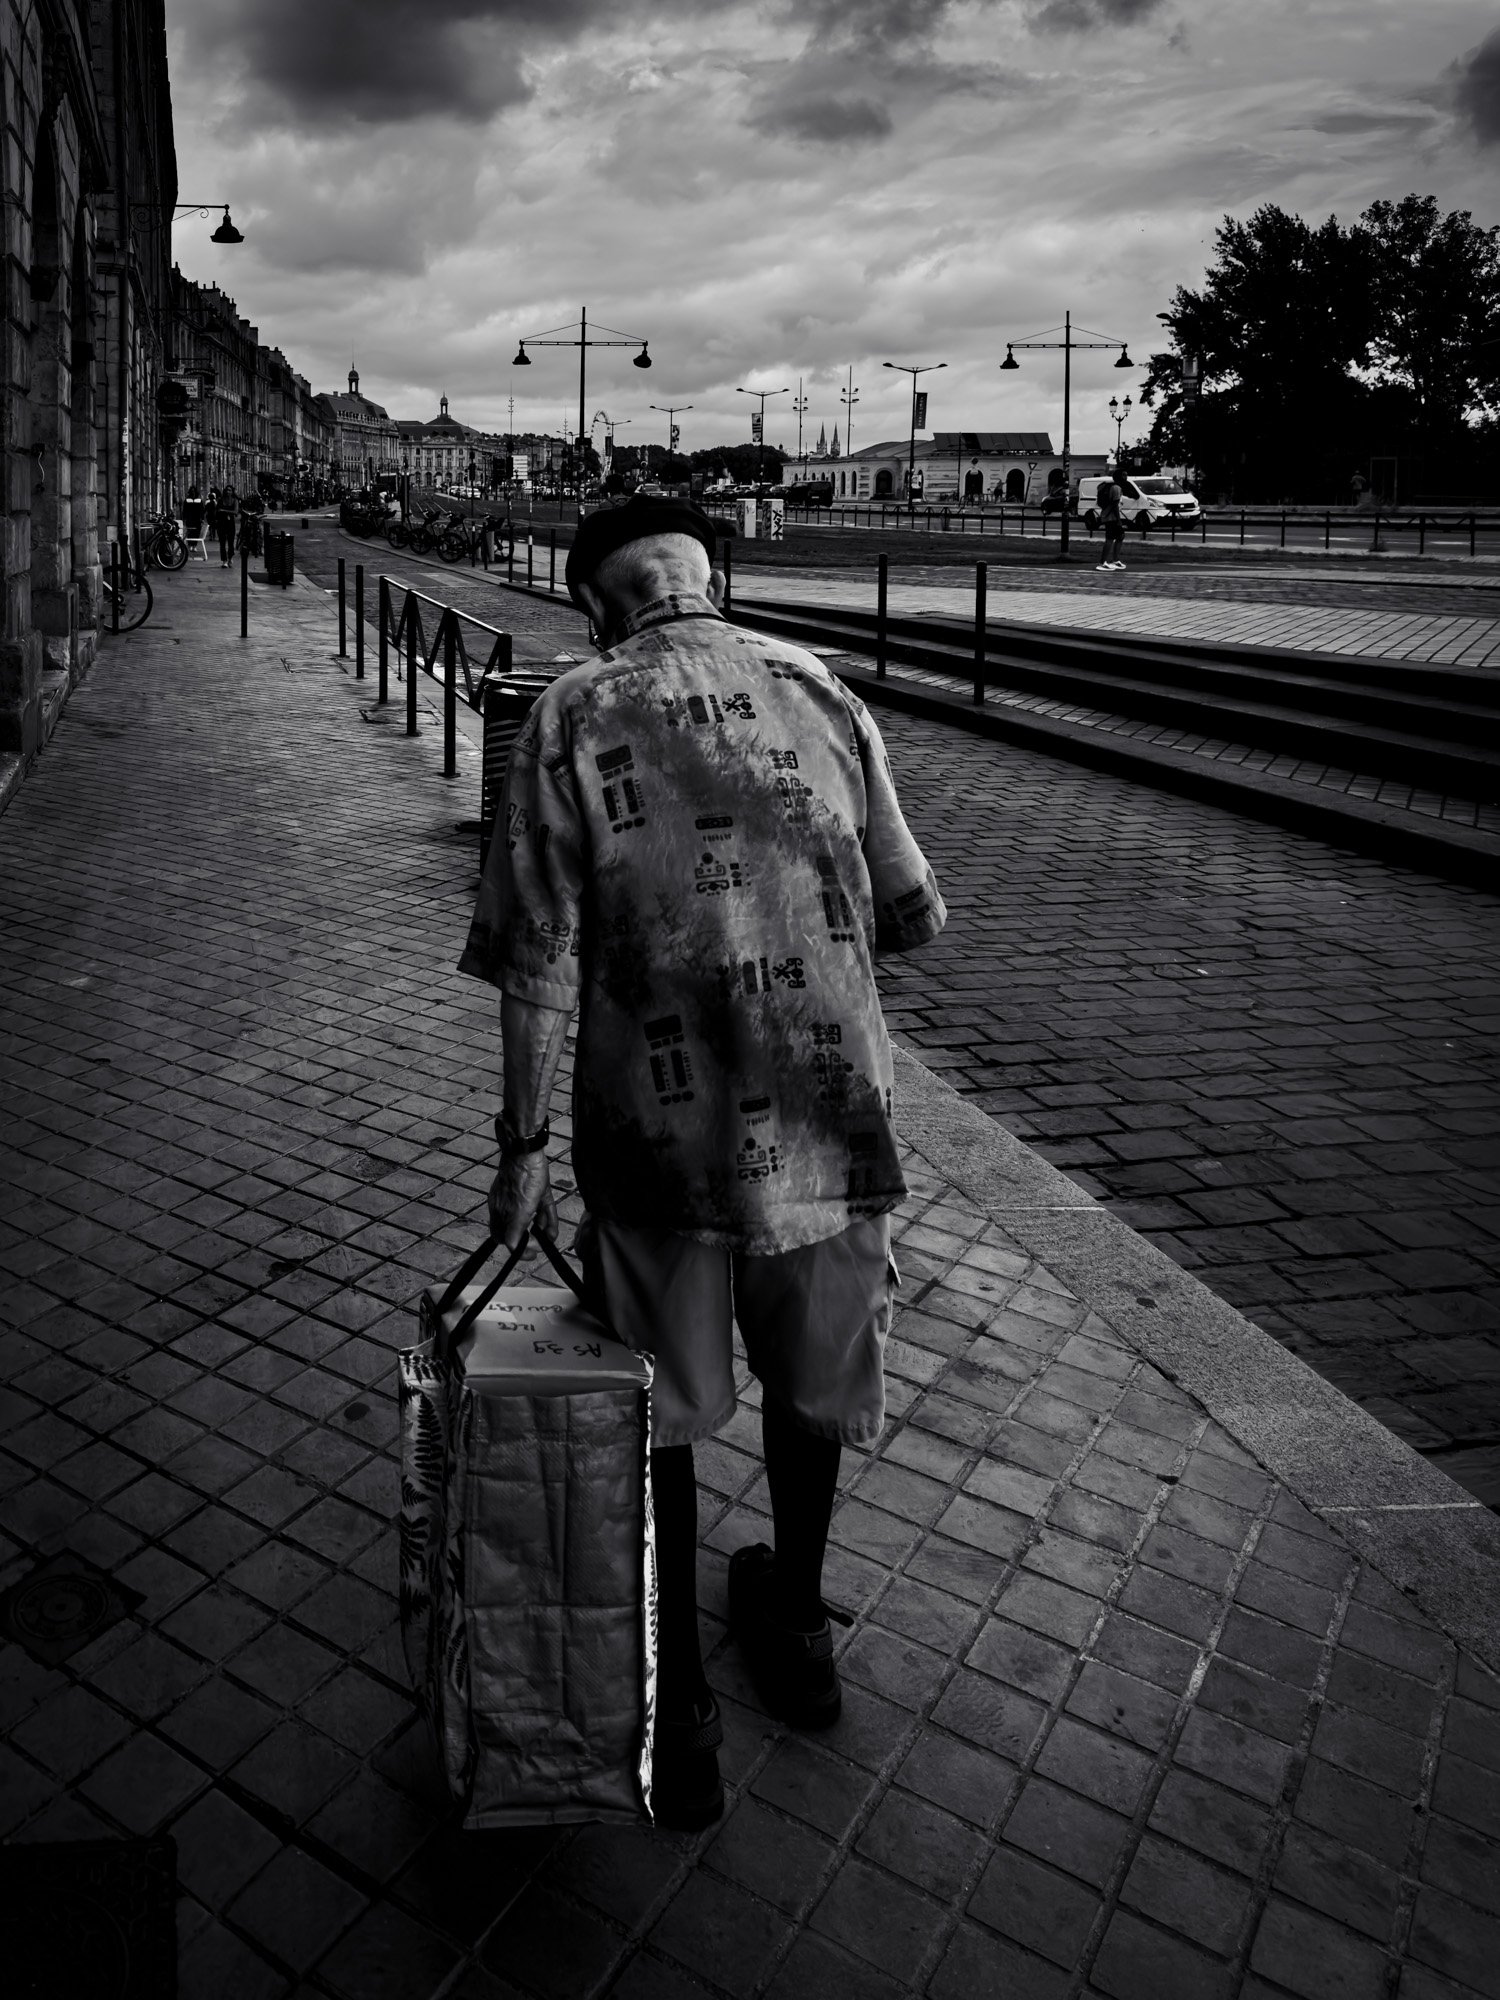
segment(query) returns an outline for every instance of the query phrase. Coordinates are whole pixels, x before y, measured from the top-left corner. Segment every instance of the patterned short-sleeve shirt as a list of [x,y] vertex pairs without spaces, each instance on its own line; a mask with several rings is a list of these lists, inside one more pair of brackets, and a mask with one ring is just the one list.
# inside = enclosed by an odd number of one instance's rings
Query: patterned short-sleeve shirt
[[863,705],[807,651],[725,623],[706,601],[669,599],[633,615],[609,652],[558,679],[538,700],[516,742],[461,969],[535,1004],[580,1012],[574,1083],[574,1170],[590,1210],[623,1224],[666,1228],[757,1255],[820,1241],[895,1205],[905,1193],[891,1123],[892,1061],[872,969],[875,949],[909,949],[937,935],[947,916],[931,872],[903,820],[880,735]]

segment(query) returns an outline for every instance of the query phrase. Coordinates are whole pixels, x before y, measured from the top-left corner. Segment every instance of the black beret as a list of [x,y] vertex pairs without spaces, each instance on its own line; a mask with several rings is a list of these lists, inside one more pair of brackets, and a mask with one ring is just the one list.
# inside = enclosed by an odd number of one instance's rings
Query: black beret
[[647,537],[674,533],[687,535],[700,541],[712,562],[715,550],[715,525],[701,509],[680,499],[634,495],[620,504],[598,510],[581,520],[567,557],[565,577],[570,596],[578,603],[577,584],[590,580],[605,558],[630,542]]

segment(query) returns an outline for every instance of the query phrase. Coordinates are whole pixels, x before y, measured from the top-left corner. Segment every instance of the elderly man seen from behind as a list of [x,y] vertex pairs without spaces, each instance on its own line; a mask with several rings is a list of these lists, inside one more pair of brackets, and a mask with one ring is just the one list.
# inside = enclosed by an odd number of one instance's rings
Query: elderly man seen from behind
[[907,950],[936,936],[947,915],[932,875],[902,818],[879,733],[861,703],[807,651],[724,622],[709,519],[685,503],[640,498],[582,521],[567,563],[567,586],[598,634],[599,660],[566,673],[539,698],[516,744],[462,968],[502,988],[504,1099],[491,1223],[510,1244],[527,1225],[556,1230],[545,1152],[547,1102],[576,1004],[573,1164],[588,1213],[577,1240],[591,1303],[623,1339],[654,1357],[651,1451],[659,1569],[659,1691],[653,1806],[665,1824],[701,1827],[722,1812],[719,1711],[702,1670],[696,1608],[697,1509],[692,1447],[727,1423],[734,1411],[733,1322],[763,1391],[763,1440],[776,1543],[739,1549],[729,1572],[731,1627],[770,1710],[798,1728],[830,1726],[842,1700],[820,1583],[842,1444],[870,1444],[884,1423],[882,1355],[893,1302],[889,1214],[905,1194],[891,1122],[892,1062],[872,969],[876,950]]

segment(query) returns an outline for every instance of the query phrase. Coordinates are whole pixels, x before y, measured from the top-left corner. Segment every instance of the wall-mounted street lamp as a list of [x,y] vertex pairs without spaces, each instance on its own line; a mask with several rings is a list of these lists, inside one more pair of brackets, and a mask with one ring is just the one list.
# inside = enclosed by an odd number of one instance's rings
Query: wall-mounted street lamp
[[[209,238],[212,242],[225,245],[237,244],[244,241],[243,235],[232,222],[228,204],[187,202],[173,204],[169,213],[156,227],[169,226],[179,218],[195,214],[206,219],[216,209],[222,207],[222,219]],[[130,203],[130,215],[145,214],[157,215],[162,205],[151,203]]]
[[999,366],[1002,371],[1015,371],[1021,366],[1014,358],[1014,349],[1033,350],[1061,349],[1065,355],[1064,379],[1063,498],[1060,534],[1060,560],[1067,561],[1069,544],[1069,500],[1071,492],[1071,446],[1070,442],[1071,394],[1071,355],[1074,350],[1120,348],[1119,356],[1114,365],[1117,369],[1134,367],[1125,342],[1100,336],[1081,340],[1075,338],[1069,311],[1063,328],[1046,330],[1047,334],[1062,333],[1062,341],[1043,336],[1007,343],[1007,357]]
[[639,339],[640,351],[631,365],[648,370],[652,365],[645,338],[624,335],[615,329],[601,328],[608,338],[590,338],[585,307],[581,312],[577,338],[559,338],[573,332],[573,323],[554,329],[545,330],[543,335],[522,338],[512,364],[516,367],[532,365],[526,350],[528,345],[575,346],[579,349],[579,412],[578,435],[579,444],[578,485],[581,495],[586,416],[586,353],[590,346],[636,346]]
[[[946,368],[947,364],[927,364],[916,367],[888,362],[883,363],[884,367],[907,373],[911,376],[911,399],[908,473],[906,485],[908,508],[914,507],[914,450],[915,430],[918,426],[918,406],[919,394],[917,383],[920,374]],[[922,427],[926,428],[926,395],[921,393]]]

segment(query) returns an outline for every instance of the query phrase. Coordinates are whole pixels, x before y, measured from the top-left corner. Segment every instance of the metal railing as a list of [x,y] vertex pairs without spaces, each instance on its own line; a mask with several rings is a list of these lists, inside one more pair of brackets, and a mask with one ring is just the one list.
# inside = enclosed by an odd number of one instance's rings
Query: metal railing
[[[478,822],[481,867],[496,816],[508,755],[537,695],[556,677],[554,671],[514,671],[512,635],[383,574],[377,576],[377,706],[388,704],[392,658],[397,679],[405,684],[405,735],[418,735],[418,675],[424,673],[443,688],[444,778],[457,777],[457,708],[461,685],[464,704],[483,718],[480,818]],[[354,566],[355,679],[364,679],[366,636],[364,567]],[[349,614],[346,565],[342,557],[338,563],[339,655],[347,658]]]
[[[1354,529],[1369,534],[1371,551],[1384,547],[1383,537],[1415,537],[1415,553],[1425,553],[1428,538],[1445,536],[1468,544],[1468,554],[1477,555],[1480,535],[1491,538],[1491,546],[1500,551],[1500,512],[1483,513],[1476,510],[1422,510],[1418,511],[1248,508],[1207,509],[1194,516],[1159,519],[1147,531],[1152,540],[1230,540],[1241,546],[1269,539],[1251,530],[1273,531],[1277,547],[1307,546],[1321,535],[1323,550],[1331,550],[1334,529]],[[1057,537],[1062,510],[1020,503],[967,507],[957,504],[910,508],[893,502],[802,507],[786,499],[787,524],[940,534]],[[732,503],[708,502],[708,511],[717,518],[733,517]],[[1088,530],[1079,515],[1070,515],[1070,530]]]

